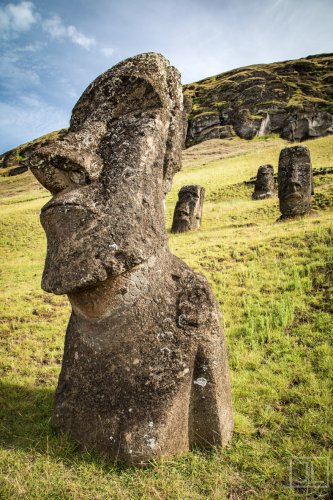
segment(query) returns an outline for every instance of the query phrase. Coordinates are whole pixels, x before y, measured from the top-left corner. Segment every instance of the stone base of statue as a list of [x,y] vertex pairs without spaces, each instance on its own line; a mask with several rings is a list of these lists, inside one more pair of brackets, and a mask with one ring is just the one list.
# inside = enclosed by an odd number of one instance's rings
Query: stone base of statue
[[[116,283],[105,283],[103,290],[86,291],[70,296],[73,310],[66,336],[65,349],[52,423],[55,428],[72,436],[85,448],[98,450],[114,460],[120,460],[132,465],[144,465],[150,460],[168,456],[185,451],[194,446],[225,446],[231,438],[233,425],[227,355],[219,320],[219,308],[205,279],[188,268],[178,259],[165,252],[159,259],[153,259]],[[142,289],[138,295],[134,285],[139,282]],[[91,312],[87,312],[86,303],[91,303]],[[112,314],[108,316],[108,309],[112,304]],[[110,291],[110,303],[105,299]],[[101,303],[105,304],[106,310],[101,310]]]

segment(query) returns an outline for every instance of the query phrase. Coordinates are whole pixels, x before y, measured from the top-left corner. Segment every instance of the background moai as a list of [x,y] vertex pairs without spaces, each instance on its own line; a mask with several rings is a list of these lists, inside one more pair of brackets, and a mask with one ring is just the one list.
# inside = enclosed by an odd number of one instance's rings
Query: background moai
[[47,252],[42,287],[49,292],[68,295],[72,306],[72,312],[66,334],[64,354],[52,421],[54,427],[71,435],[84,448],[98,450],[112,459],[138,465],[152,459],[184,451],[195,445],[225,445],[231,438],[233,424],[227,354],[219,317],[219,307],[205,278],[192,270],[169,252],[165,227],[164,200],[174,174],[179,169],[182,138],[182,91],[179,74],[162,55],[148,53],[123,61],[100,76],[87,88],[74,108],[68,133],[50,145],[37,149],[29,159],[31,170],[36,177],[54,196],[41,210],[41,221],[47,236]]
[[313,182],[312,169],[309,149],[305,146],[286,147],[280,152],[278,172],[278,190],[280,211],[282,215],[280,219],[304,215],[311,212],[311,193],[313,190]]
[[254,191],[252,195],[252,199],[257,200],[269,198],[274,196],[275,194],[274,167],[270,164],[266,164],[259,167],[257,174]]
[[174,212],[172,227],[171,231],[174,233],[180,233],[192,230],[196,230],[200,228],[201,222],[205,190],[204,188],[198,185],[188,185],[181,188],[178,194],[178,200]]

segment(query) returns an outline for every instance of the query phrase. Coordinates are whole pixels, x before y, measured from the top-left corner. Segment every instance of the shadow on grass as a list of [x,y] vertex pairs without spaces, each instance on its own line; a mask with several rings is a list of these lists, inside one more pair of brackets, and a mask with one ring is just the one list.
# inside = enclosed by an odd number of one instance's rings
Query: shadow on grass
[[0,383],[0,443],[3,447],[12,448],[19,448],[24,450],[34,448],[40,451],[45,451],[46,436],[54,435],[51,426],[51,416],[53,407],[54,395],[54,390],[47,388],[26,387],[7,383]]
[[9,450],[20,450],[33,455],[44,455],[61,461],[65,464],[71,466],[80,462],[97,464],[106,470],[121,473],[132,469],[121,463],[112,463],[104,457],[94,452],[83,451],[77,443],[65,435],[57,433],[52,429],[51,420],[53,409],[55,391],[50,388],[40,388],[10,384],[0,382],[0,447]]

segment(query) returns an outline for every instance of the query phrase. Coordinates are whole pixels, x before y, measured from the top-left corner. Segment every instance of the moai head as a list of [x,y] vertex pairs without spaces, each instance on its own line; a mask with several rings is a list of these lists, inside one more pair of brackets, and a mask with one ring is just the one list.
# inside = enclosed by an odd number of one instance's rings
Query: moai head
[[311,208],[312,171],[309,149],[305,146],[296,146],[283,149],[280,154],[278,172],[278,189],[280,210],[283,217],[291,217],[305,214],[310,212]]
[[98,77],[85,91],[73,109],[69,130],[53,143],[35,150],[28,162],[32,172],[42,185],[52,193],[52,198],[41,210],[41,222],[47,236],[47,254],[42,282],[43,289],[58,294],[69,293],[94,286],[110,277],[117,276],[146,260],[167,243],[163,203],[165,195],[169,190],[174,173],[180,169],[180,155],[182,136],[182,96],[179,74],[162,55],[154,53],[147,53],[125,60]]
[[175,208],[172,227],[172,233],[178,233],[199,229],[201,221],[205,189],[198,185],[188,185],[181,188],[178,194],[178,200]]
[[254,194],[253,192],[252,197],[255,200],[268,198],[274,196],[275,192],[274,173],[274,169],[272,165],[268,164],[259,167],[255,184]]

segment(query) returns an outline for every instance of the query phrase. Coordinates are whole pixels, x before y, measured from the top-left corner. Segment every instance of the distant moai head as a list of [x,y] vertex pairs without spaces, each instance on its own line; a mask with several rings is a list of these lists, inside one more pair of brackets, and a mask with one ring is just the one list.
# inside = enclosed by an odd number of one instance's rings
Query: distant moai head
[[306,146],[296,146],[283,149],[280,154],[278,172],[278,184],[279,204],[282,217],[290,217],[302,215],[311,212],[312,170],[310,156],[310,152]]
[[179,233],[199,229],[201,223],[202,211],[203,206],[205,189],[198,185],[188,185],[181,188],[178,194],[178,200],[175,208],[172,227],[172,233]]
[[268,198],[273,197],[275,193],[274,170],[273,166],[269,164],[266,164],[259,167],[255,184],[255,188],[253,193],[252,198],[256,200]]
[[68,293],[90,287],[128,270],[144,261],[167,243],[163,201],[171,186],[172,176],[181,168],[180,157],[182,137],[182,92],[179,72],[162,56],[155,53],[147,53],[125,60],[98,77],[85,91],[73,109],[69,130],[51,144],[35,150],[28,162],[32,172],[42,185],[52,193],[53,197],[41,210],[41,222],[47,236],[47,254],[42,282],[43,289],[58,294]]

